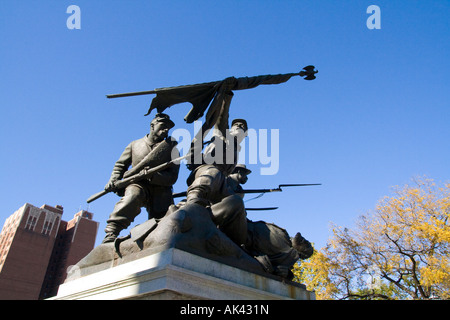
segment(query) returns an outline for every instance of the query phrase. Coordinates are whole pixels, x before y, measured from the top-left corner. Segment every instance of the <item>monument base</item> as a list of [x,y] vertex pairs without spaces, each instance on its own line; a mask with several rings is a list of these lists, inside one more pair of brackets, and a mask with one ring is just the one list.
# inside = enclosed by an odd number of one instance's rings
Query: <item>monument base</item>
[[278,280],[249,272],[198,256],[175,248],[171,248],[142,258],[85,276],[66,282],[59,287],[58,295],[49,300],[76,300],[80,299],[101,300],[205,300],[292,300],[315,300],[314,293],[306,290],[305,286],[294,282]]

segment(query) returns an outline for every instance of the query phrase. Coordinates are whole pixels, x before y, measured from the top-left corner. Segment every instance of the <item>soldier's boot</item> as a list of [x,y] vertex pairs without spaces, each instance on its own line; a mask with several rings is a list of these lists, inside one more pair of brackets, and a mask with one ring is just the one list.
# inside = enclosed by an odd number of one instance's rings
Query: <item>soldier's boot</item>
[[133,222],[135,217],[141,212],[141,208],[144,204],[145,197],[145,193],[140,185],[131,185],[126,188],[124,196],[117,202],[108,220],[105,230],[106,235],[102,243],[114,242],[122,230],[126,229]]
[[298,252],[301,259],[308,259],[314,252],[314,250],[310,242],[303,237],[300,233],[297,233],[294,238],[291,239],[292,243],[294,249]]
[[105,229],[105,236],[102,242],[102,244],[105,243],[114,242],[117,238],[120,233],[121,229],[120,231],[114,224],[110,223],[108,223]]
[[102,244],[112,242],[114,242],[116,238],[117,240],[118,234],[112,233],[107,233],[104,238],[102,242]]

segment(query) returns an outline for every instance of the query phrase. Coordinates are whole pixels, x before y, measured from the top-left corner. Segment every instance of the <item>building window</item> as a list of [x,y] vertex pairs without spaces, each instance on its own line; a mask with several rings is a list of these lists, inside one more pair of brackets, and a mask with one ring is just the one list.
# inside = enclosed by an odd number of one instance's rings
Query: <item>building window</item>
[[25,229],[32,230],[34,230],[35,226],[36,226],[37,218],[38,217],[29,215],[26,223]]
[[51,222],[47,221],[45,221],[44,224],[42,233],[45,235],[49,235],[52,229],[53,224]]

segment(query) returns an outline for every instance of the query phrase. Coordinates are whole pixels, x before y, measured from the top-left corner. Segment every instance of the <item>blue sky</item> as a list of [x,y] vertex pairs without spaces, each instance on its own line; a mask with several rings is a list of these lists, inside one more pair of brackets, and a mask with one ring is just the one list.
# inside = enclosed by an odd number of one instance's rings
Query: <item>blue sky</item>
[[[248,202],[249,207],[278,206],[277,211],[249,212],[249,219],[273,222],[284,228],[292,235],[299,231],[320,249],[330,236],[329,223],[350,227],[358,216],[372,209],[380,198],[391,193],[391,186],[409,183],[413,177],[425,175],[438,181],[448,181],[450,176],[450,73],[450,46],[450,1],[255,1],[84,1],[24,1],[2,0],[0,4],[0,149],[2,209],[0,223],[25,203],[63,205],[67,221],[80,209],[89,209],[100,224],[97,242],[101,241],[106,220],[119,198],[111,193],[87,206],[86,199],[103,188],[109,178],[114,163],[128,143],[147,134],[151,117],[144,117],[153,96],[106,99],[106,94],[146,90],[163,87],[219,80],[230,77],[297,72],[306,65],[313,64],[319,71],[315,81],[305,81],[296,76],[286,83],[236,92],[231,105],[230,118],[245,118],[253,129],[280,129],[280,169],[275,176],[258,175],[262,164],[248,165],[253,171],[246,188],[270,188],[286,183],[322,183],[322,186],[285,189]],[[190,108],[187,103],[166,110],[180,128],[193,131],[193,125],[184,123],[183,118]],[[381,30],[369,30],[366,25],[368,5],[379,5],[381,12]],[[74,4],[81,8],[81,30],[69,30],[66,25],[68,6]],[[188,171],[182,166],[175,192],[185,190]],[[144,211],[135,223],[145,221]]]

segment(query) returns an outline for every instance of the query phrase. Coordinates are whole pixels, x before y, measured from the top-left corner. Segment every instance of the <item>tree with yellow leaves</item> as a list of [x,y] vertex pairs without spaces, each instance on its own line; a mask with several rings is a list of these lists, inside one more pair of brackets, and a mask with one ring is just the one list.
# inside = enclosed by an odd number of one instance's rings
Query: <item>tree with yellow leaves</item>
[[414,180],[414,184],[395,189],[393,196],[381,198],[374,211],[359,217],[354,230],[333,226],[332,230],[333,234],[326,247],[316,253],[309,259],[294,267],[294,271],[296,281],[306,284],[309,290],[315,290],[317,299],[450,299],[450,182],[439,187],[430,179]]

